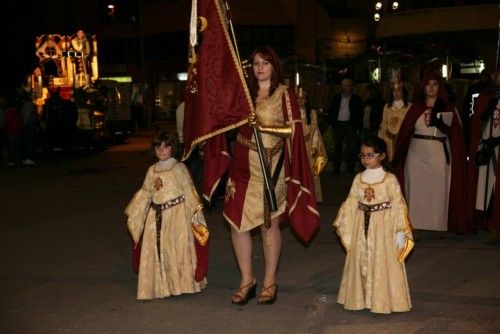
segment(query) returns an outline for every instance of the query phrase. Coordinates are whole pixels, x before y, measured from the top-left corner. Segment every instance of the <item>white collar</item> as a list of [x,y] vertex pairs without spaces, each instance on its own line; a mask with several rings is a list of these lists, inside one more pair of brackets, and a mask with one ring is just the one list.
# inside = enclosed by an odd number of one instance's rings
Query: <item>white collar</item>
[[397,100],[393,101],[393,107],[400,108],[402,108],[404,105],[404,101],[400,99],[401,100]]
[[166,160],[162,161],[158,161],[156,165],[158,171],[170,170],[177,161],[175,158],[171,157]]
[[379,167],[374,169],[365,169],[362,173],[362,180],[369,183],[373,183],[382,181],[385,176],[385,172],[382,166]]

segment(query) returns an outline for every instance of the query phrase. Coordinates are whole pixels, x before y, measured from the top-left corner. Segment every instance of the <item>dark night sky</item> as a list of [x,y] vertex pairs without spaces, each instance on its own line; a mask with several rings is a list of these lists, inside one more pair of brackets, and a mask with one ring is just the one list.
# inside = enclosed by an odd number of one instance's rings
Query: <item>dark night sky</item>
[[39,5],[33,2],[27,3],[23,1],[14,1],[9,4],[9,10],[4,12],[1,19],[0,31],[3,36],[2,55],[2,73],[0,77],[0,88],[3,92],[17,87],[23,83],[27,75],[31,69],[34,57],[34,35],[33,33],[36,29],[36,18],[35,14]]

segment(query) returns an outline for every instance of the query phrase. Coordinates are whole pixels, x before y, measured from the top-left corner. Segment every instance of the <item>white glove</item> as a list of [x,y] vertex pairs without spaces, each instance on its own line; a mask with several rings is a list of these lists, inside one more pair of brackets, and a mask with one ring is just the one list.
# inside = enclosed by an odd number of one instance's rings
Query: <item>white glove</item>
[[404,245],[405,247],[406,239],[403,231],[398,231],[396,234],[396,245],[398,249],[399,250],[403,249]]

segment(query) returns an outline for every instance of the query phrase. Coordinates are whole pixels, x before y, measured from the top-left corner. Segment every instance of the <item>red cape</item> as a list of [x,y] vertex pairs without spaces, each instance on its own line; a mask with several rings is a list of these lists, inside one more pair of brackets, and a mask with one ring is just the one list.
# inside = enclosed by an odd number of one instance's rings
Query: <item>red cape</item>
[[[494,189],[493,208],[492,216],[486,219],[481,215],[475,214],[475,207],[477,190],[478,174],[478,169],[475,165],[475,161],[479,143],[482,137],[481,126],[481,120],[484,113],[494,97],[492,89],[485,89],[479,96],[476,101],[474,107],[474,113],[471,122],[470,152],[469,159],[467,163],[467,218],[471,226],[482,229],[500,229],[500,190],[497,185]],[[495,175],[500,178],[500,162],[498,158],[495,167]]]

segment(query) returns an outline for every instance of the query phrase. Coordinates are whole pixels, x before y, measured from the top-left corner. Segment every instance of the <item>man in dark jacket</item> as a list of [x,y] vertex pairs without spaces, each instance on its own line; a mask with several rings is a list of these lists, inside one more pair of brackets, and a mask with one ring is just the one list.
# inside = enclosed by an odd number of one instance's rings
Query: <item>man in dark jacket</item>
[[373,135],[377,136],[380,126],[382,119],[385,102],[382,97],[378,84],[370,84],[365,89],[365,100],[363,106],[363,122],[361,134],[358,139],[362,141],[366,138]]
[[342,159],[342,150],[345,142],[346,150],[346,158],[347,170],[352,173],[355,169],[357,147],[355,147],[357,140],[358,132],[362,129],[363,113],[363,102],[360,96],[353,93],[353,81],[350,79],[345,79],[341,81],[342,92],[334,96],[329,108],[326,116],[332,127],[333,135],[333,173],[339,173]]

